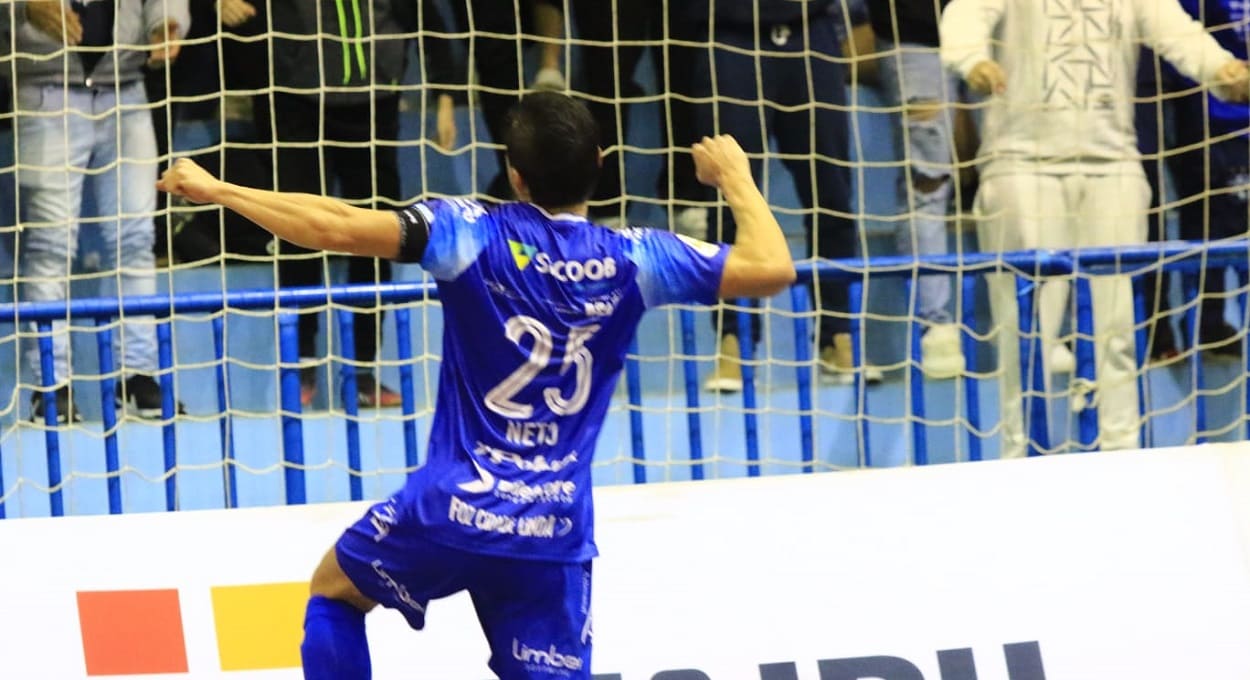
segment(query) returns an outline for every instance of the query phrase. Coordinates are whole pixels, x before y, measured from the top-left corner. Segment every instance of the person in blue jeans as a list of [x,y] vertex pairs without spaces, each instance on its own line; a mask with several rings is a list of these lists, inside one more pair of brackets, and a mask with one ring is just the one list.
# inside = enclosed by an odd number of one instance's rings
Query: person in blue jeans
[[[20,295],[26,301],[66,300],[72,262],[76,256],[85,176],[90,173],[99,220],[88,225],[100,229],[103,245],[100,282],[102,295],[149,295],[155,293],[153,214],[156,206],[157,146],[143,81],[144,66],[173,60],[190,21],[187,0],[121,0],[106,2],[74,1],[9,3],[0,12],[0,40],[13,50],[19,216],[18,252]],[[118,402],[140,417],[160,416],[161,390],[152,375],[158,369],[155,330],[150,320],[122,317]],[[65,321],[53,327],[54,376],[43,376],[35,336],[28,336],[26,352],[37,388],[31,401],[32,418],[43,420],[48,402],[54,398],[59,423],[81,420],[69,390],[69,338]],[[41,390],[45,381],[53,386],[52,393]]]
[[[765,152],[774,138],[805,211],[806,241],[812,255],[822,258],[848,258],[855,255],[858,235],[852,211],[848,142],[850,124],[842,53],[836,22],[843,21],[840,0],[793,2],[789,0],[716,0],[710,9],[707,2],[690,2],[686,10],[688,21],[711,24],[712,60],[698,62],[701,69],[711,68],[694,80],[706,89],[698,95],[714,97],[715,105],[706,109],[701,132],[733,135],[751,157],[753,177],[761,177]],[[817,331],[821,377],[848,384],[854,377],[849,327],[847,285],[824,278],[813,288],[819,316]],[[727,309],[717,321],[720,344],[717,366],[703,384],[709,391],[736,392],[742,389],[737,314]],[[718,218],[711,221],[708,238],[732,241],[737,231],[732,212],[722,209]],[[869,382],[881,381],[881,370],[867,365],[862,376]],[[759,316],[752,314],[753,335],[759,335]]]
[[[1148,53],[1142,58],[1138,80],[1137,130],[1144,168],[1154,194],[1153,209],[1160,206],[1162,169],[1166,166],[1178,202],[1178,238],[1199,242],[1247,236],[1250,225],[1250,201],[1246,191],[1250,181],[1250,105],[1222,101],[1197,88],[1194,83]],[[1239,331],[1225,319],[1225,283],[1223,270],[1210,270],[1203,277],[1197,329],[1182,327],[1183,339],[1178,342],[1169,320],[1171,307],[1166,298],[1168,278],[1153,274],[1143,277],[1151,318],[1150,357],[1153,362],[1167,362],[1179,356],[1181,347],[1196,337],[1198,347],[1216,356],[1240,357]],[[1247,41],[1250,37],[1250,4],[1234,0],[1180,0],[1186,11],[1209,27],[1219,44],[1241,59],[1247,58]],[[1165,212],[1152,213],[1150,239],[1157,241],[1167,240]],[[1160,121],[1170,113],[1172,123],[1161,133]]]

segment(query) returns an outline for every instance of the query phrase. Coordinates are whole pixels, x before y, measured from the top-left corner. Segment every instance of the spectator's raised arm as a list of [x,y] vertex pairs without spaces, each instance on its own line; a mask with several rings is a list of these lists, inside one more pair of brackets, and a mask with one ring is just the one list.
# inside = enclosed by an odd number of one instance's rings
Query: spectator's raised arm
[[1193,80],[1212,87],[1215,94],[1223,100],[1245,101],[1247,97],[1247,71],[1245,63],[1219,45],[1199,21],[1190,16],[1176,0],[1136,0],[1136,13],[1139,31],[1145,42],[1183,74]]
[[986,62],[993,62],[992,39],[1005,8],[1005,0],[953,0],[944,11],[939,25],[941,48],[940,52],[943,65],[958,72],[963,79],[968,79],[977,65]]

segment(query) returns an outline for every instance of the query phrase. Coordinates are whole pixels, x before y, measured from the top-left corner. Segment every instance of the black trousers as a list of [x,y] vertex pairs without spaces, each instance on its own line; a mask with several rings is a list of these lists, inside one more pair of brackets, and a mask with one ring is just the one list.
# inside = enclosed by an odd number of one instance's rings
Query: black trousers
[[[1205,93],[1200,91],[1177,96],[1171,95],[1160,105],[1159,94],[1185,86],[1164,81],[1161,89],[1152,79],[1144,79],[1139,85],[1139,97],[1146,100],[1136,104],[1136,123],[1144,169],[1153,193],[1149,237],[1151,241],[1166,241],[1166,213],[1158,210],[1163,192],[1159,152],[1167,153],[1163,160],[1181,205],[1178,209],[1178,235],[1180,239],[1198,242],[1245,236],[1250,228],[1250,207],[1239,187],[1245,186],[1250,149],[1244,136],[1211,143],[1205,138],[1206,122]],[[1211,269],[1204,276],[1198,325],[1200,337],[1215,332],[1224,325],[1225,291],[1224,271]],[[1149,274],[1142,277],[1147,297],[1147,311],[1153,324],[1172,312],[1167,294],[1170,275]],[[1155,333],[1165,347],[1171,340],[1169,326],[1155,326]],[[1170,113],[1171,122],[1164,133],[1163,118]],[[1143,68],[1153,68],[1151,60],[1143,58]],[[1175,153],[1170,150],[1193,146],[1189,151]]]
[[[496,153],[500,170],[486,189],[487,195],[498,200],[511,200],[513,196],[504,171],[505,155],[502,149],[509,111],[519,99],[521,90],[519,53],[521,45],[518,16],[511,0],[454,0],[450,4],[458,30],[475,33],[469,41],[472,61],[476,64],[479,88],[476,94],[492,142],[500,146]],[[528,6],[526,2],[519,2],[517,6],[524,12]]]
[[[703,131],[733,135],[752,158],[752,173],[761,182],[762,158],[770,138],[775,139],[803,207],[809,211],[804,221],[809,252],[821,258],[849,258],[856,254],[857,226],[851,214],[851,182],[849,169],[847,96],[839,42],[831,17],[810,17],[806,32],[803,24],[748,26],[717,24],[714,49],[715,83],[710,74],[702,82],[715,85],[717,119],[704,120]],[[834,335],[849,331],[847,285],[826,279],[813,288],[815,307],[819,310],[818,337],[821,348],[832,344]],[[709,226],[709,239],[732,243],[738,226],[727,207]],[[735,312],[725,312],[720,334],[738,334]],[[759,316],[753,315],[753,335],[759,339]],[[757,57],[760,48],[769,52]]]
[[[382,208],[394,205],[401,199],[396,146],[391,142],[398,139],[399,97],[379,97],[357,104],[327,106],[320,97],[274,92],[270,109],[267,96],[257,96],[254,111],[258,134],[274,131],[277,190],[334,195],[364,206]],[[324,283],[328,260],[322,255],[282,241],[279,247],[278,279],[281,287],[314,286]],[[380,337],[380,312],[355,313],[355,357],[364,363],[375,360]],[[346,258],[348,283],[366,283],[390,281],[390,261],[354,256]],[[317,314],[307,313],[300,316],[299,341],[301,357],[316,357]]]
[[[578,90],[583,93],[599,127],[601,148],[608,149],[623,142],[622,135],[629,127],[631,104],[620,101],[641,96],[644,92],[635,79],[638,64],[649,47],[641,44],[631,45],[628,41],[652,41],[656,81],[664,97],[659,124],[662,146],[671,149],[657,183],[657,196],[688,204],[707,199],[707,191],[696,181],[689,148],[698,138],[698,106],[686,100],[697,93],[696,77],[707,72],[708,49],[673,43],[706,41],[706,30],[676,17],[678,10],[671,10],[665,34],[665,3],[658,0],[570,0],[578,39],[594,42],[580,47],[581,82]],[[623,153],[607,153],[590,213],[597,218],[621,216],[623,198],[628,193],[622,168]]]

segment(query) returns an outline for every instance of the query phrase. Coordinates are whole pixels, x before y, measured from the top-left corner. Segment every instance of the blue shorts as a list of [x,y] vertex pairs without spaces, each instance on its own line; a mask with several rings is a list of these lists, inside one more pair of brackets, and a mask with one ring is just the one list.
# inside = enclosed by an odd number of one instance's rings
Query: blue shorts
[[592,639],[590,609],[592,562],[564,564],[479,555],[447,547],[425,540],[419,525],[405,516],[402,506],[393,499],[377,504],[343,534],[335,548],[339,565],[357,588],[370,599],[402,613],[412,628],[419,630],[424,627],[428,602],[468,590],[491,650],[490,667],[502,680],[516,680],[564,678],[589,680]]

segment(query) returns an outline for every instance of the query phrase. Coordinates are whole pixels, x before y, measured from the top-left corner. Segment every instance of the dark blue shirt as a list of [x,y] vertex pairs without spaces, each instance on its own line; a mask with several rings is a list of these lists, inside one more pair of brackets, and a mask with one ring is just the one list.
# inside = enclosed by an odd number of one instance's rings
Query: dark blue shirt
[[[109,47],[114,44],[114,32],[115,0],[72,0],[70,7],[78,15],[84,32],[79,46],[96,48]],[[83,67],[84,73],[89,75],[104,55],[104,51],[99,49],[78,51]]]
[[715,9],[715,19],[720,22],[751,26],[757,21],[763,26],[799,22],[804,16],[827,15],[838,5],[839,0],[691,0],[685,3],[685,16],[688,20],[707,22],[709,15],[709,2],[713,2]]

